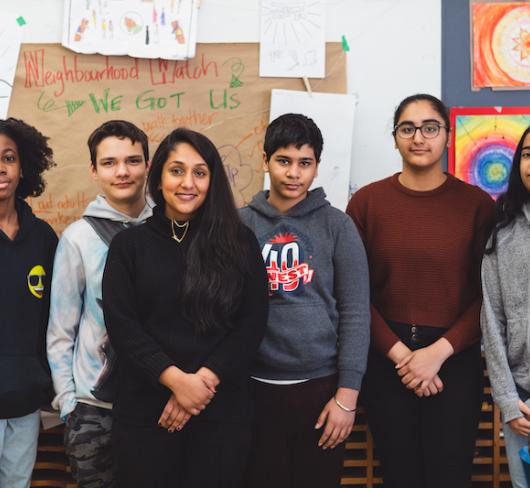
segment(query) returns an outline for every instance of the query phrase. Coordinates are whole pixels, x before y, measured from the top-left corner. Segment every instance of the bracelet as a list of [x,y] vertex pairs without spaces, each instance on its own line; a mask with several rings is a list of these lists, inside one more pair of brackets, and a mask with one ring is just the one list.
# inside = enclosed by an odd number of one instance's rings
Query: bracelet
[[351,409],[346,407],[347,406],[343,405],[335,396],[333,398],[338,407],[347,412],[352,413],[356,411],[356,408]]

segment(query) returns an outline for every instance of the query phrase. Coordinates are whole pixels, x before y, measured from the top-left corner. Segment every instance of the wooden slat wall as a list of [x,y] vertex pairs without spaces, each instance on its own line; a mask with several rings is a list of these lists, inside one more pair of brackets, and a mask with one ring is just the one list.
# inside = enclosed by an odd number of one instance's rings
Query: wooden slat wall
[[[511,487],[502,434],[500,412],[494,405],[491,396],[491,389],[488,383],[484,390],[482,412],[476,446],[473,470],[472,488],[507,488]],[[361,409],[358,414],[355,427],[346,445],[346,452],[344,464],[344,473],[341,486],[354,486],[367,488],[380,487],[383,482],[380,466],[372,437],[366,424],[366,419]],[[37,460],[31,485],[33,487],[60,488],[58,487],[75,488],[64,452],[62,426],[50,430],[41,432]]]

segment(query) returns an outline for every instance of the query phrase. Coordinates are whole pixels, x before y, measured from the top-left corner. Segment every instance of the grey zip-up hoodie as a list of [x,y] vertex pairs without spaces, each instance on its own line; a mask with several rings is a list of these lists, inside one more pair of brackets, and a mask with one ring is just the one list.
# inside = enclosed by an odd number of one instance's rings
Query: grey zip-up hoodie
[[523,215],[518,216],[511,225],[499,231],[495,253],[485,255],[482,265],[483,304],[481,314],[481,323],[486,359],[493,397],[501,410],[504,423],[523,416],[518,407],[519,398],[516,386],[530,392],[530,204],[523,205]]
[[363,244],[351,219],[342,212],[330,206],[321,187],[310,192],[307,197],[283,215],[267,202],[268,192],[259,192],[249,205],[241,210],[242,221],[257,235],[268,272],[270,301],[267,330],[256,359],[253,374],[257,377],[274,380],[294,380],[318,378],[339,372],[338,387],[359,389],[365,371],[369,339],[369,285],[367,261]]

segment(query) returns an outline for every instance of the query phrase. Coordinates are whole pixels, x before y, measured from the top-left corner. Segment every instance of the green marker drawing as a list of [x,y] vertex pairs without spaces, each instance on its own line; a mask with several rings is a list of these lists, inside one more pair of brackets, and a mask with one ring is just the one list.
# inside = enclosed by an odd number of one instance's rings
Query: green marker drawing
[[26,24],[26,22],[23,16],[19,16],[16,20],[20,27],[21,26],[22,26]]
[[231,79],[230,84],[230,88],[235,88],[243,86],[245,84],[235,75],[233,73]]
[[350,48],[345,35],[343,35],[342,38],[342,48],[344,52],[349,52],[350,50]]

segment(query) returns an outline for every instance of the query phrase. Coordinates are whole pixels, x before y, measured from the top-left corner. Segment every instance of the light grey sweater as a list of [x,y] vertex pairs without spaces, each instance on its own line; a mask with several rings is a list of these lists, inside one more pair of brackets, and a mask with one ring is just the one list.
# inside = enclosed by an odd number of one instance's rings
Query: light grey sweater
[[481,321],[486,359],[494,399],[502,411],[504,423],[523,416],[518,407],[519,397],[515,386],[530,391],[530,209],[528,202],[523,208],[523,215],[518,216],[509,226],[499,231],[497,245],[494,253],[486,255],[483,260],[482,269],[483,304],[481,314]]

